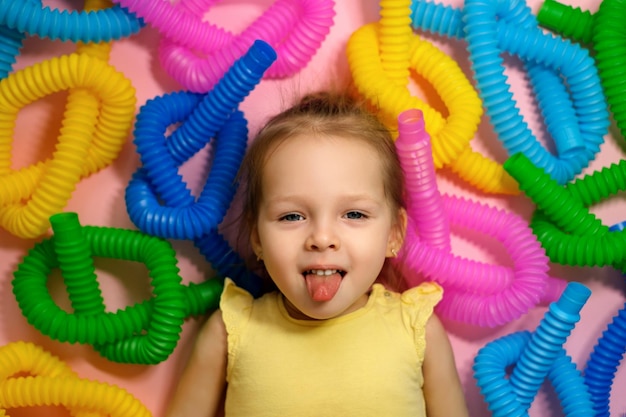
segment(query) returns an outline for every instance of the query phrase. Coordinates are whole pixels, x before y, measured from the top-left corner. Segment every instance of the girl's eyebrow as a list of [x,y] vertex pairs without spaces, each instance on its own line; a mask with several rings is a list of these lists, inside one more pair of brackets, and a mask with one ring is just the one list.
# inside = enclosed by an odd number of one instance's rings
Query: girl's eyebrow
[[[345,203],[367,203],[384,204],[386,200],[384,197],[378,197],[365,193],[360,193],[358,194],[348,194],[340,197],[340,202]],[[280,196],[274,196],[266,198],[267,204],[290,203],[298,203],[312,197],[306,193],[301,194],[292,194]]]

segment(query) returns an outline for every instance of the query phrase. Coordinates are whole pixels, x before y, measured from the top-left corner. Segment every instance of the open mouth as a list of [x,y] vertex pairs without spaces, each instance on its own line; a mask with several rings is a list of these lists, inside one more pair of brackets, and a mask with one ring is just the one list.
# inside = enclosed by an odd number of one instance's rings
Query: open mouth
[[346,274],[346,271],[337,269],[311,269],[303,271],[303,275],[306,282],[307,289],[310,295],[313,300],[322,302],[331,300],[337,293],[341,285],[343,278]]
[[303,272],[304,277],[305,276],[309,275],[313,275],[321,277],[330,276],[338,273],[341,277],[342,278],[345,276],[346,272],[342,270],[334,269],[311,269]]

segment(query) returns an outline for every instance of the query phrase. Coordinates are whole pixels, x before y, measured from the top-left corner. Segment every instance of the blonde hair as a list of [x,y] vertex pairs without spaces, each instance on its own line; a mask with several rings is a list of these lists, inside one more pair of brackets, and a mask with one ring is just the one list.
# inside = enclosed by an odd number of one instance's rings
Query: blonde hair
[[[405,206],[404,176],[393,140],[388,130],[374,114],[367,110],[363,103],[345,94],[329,92],[319,92],[304,96],[298,103],[271,118],[254,138],[243,160],[238,177],[242,186],[243,196],[242,216],[245,223],[242,233],[249,233],[256,223],[263,194],[262,186],[264,167],[271,154],[281,143],[293,137],[310,134],[318,136],[336,136],[358,140],[371,147],[379,157],[381,162],[385,195],[394,213]],[[385,284],[398,290],[403,288],[399,279],[390,277],[396,274],[386,265],[383,276]]]

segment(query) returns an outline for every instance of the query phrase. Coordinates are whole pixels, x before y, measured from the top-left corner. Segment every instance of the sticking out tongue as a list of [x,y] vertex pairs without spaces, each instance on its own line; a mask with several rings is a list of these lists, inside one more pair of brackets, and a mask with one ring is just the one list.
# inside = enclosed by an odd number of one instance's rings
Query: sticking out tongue
[[334,273],[336,274],[322,276],[314,274],[307,274],[305,277],[307,288],[311,297],[315,301],[328,301],[332,299],[338,291],[341,284],[342,278],[339,273]]

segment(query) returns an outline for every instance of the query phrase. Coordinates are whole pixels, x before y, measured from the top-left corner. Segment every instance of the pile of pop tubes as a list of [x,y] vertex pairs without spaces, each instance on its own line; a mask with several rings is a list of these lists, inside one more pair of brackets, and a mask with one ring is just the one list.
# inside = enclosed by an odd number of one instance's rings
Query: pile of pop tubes
[[[27,321],[45,335],[61,342],[89,344],[110,361],[150,365],[165,361],[176,347],[185,319],[216,308],[225,275],[257,296],[261,284],[219,230],[236,192],[232,184],[248,144],[247,120],[239,106],[263,79],[291,77],[307,65],[329,33],[335,14],[333,0],[276,0],[255,22],[238,35],[203,20],[204,14],[216,1],[86,0],[84,12],[45,9],[38,0],[0,0],[0,226],[21,239],[40,238],[16,268],[12,282],[15,298]],[[437,313],[449,319],[483,327],[497,327],[519,318],[539,304],[552,303],[535,332],[518,332],[488,343],[475,357],[474,376],[494,416],[525,416],[543,381],[550,379],[567,416],[608,416],[611,385],[626,345],[626,305],[599,339],[582,375],[563,347],[590,294],[588,287],[549,276],[550,262],[566,265],[625,268],[626,248],[623,225],[605,226],[587,207],[626,189],[626,166],[623,162],[580,177],[599,151],[613,116],[624,137],[626,106],[621,102],[626,51],[623,24],[626,5],[620,0],[604,0],[595,15],[548,0],[535,17],[521,0],[466,0],[462,10],[428,1],[380,0],[380,20],[361,27],[349,38],[346,51],[351,74],[359,93],[377,107],[393,135],[407,178],[409,225],[401,268],[410,286],[432,279],[447,289]],[[61,403],[78,416],[87,409],[106,415],[150,415],[121,388],[77,378],[67,367],[32,344],[17,342],[0,349],[0,416],[9,408]],[[117,157],[130,131],[141,163],[125,187],[126,212],[138,230],[80,225],[77,213],[63,212],[79,180],[108,167]],[[135,120],[136,96],[131,82],[107,62],[112,42],[138,33],[147,24],[160,32],[159,65],[185,89],[153,98],[142,104]],[[19,171],[11,169],[13,132],[18,112],[30,103],[64,89],[69,92],[53,156]],[[114,313],[106,311],[92,257],[112,258],[144,263],[150,272],[153,297]],[[522,61],[556,152],[547,151],[525,123],[506,79],[503,51]],[[438,192],[435,171],[445,166],[481,193],[505,195],[525,194],[537,206],[530,222],[514,213],[465,198]],[[490,265],[452,253],[451,225],[477,231],[499,241],[510,255],[512,266]],[[76,51],[14,72],[13,67],[26,35],[76,43]],[[200,284],[183,284],[170,239],[191,241],[218,275]],[[197,197],[192,194],[178,169],[208,145],[214,153],[210,174]],[[509,157],[502,165],[471,148],[484,110]],[[469,80],[456,62],[418,32],[464,40],[475,79]],[[447,108],[446,116],[410,92],[412,70],[432,85]],[[60,269],[70,299],[72,314],[59,307],[45,286],[52,270]],[[93,390],[92,405],[81,402],[84,390]]]

